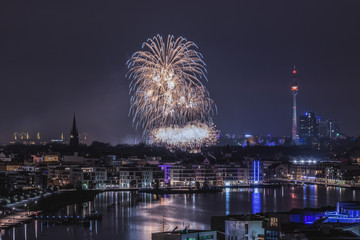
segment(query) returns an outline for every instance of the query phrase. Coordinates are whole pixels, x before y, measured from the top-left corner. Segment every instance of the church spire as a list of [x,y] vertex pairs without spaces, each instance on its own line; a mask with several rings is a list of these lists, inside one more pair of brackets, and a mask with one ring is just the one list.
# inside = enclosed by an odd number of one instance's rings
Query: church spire
[[79,137],[78,130],[76,126],[76,121],[75,112],[73,118],[73,123],[72,128],[70,134],[70,149],[72,152],[76,152],[78,151],[79,141]]
[[73,133],[77,132],[76,121],[76,117],[74,112],[73,119],[73,124],[71,132]]

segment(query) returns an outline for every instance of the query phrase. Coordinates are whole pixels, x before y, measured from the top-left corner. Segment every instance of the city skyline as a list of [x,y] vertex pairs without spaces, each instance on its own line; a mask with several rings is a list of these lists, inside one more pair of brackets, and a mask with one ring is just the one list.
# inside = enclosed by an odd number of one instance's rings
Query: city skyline
[[[0,79],[4,83],[0,100],[3,113],[0,122],[0,141],[4,142],[16,131],[40,131],[43,136],[59,136],[62,130],[67,135],[73,111],[77,114],[79,132],[87,131],[92,139],[114,144],[134,141],[135,135],[139,141],[142,133],[134,130],[128,113],[130,105],[128,91],[129,80],[125,78],[127,59],[140,47],[142,42],[155,34],[183,36],[197,43],[207,65],[209,81],[206,85],[218,107],[218,113],[213,120],[222,133],[251,133],[260,135],[291,136],[292,97],[289,93],[292,79],[291,72],[293,65],[297,67],[300,92],[297,98],[298,115],[311,111],[319,112],[322,116],[339,121],[344,132],[349,135],[360,135],[359,115],[354,114],[357,109],[357,72],[360,34],[357,30],[360,22],[356,10],[359,5],[355,0],[342,3],[335,1],[321,1],[302,5],[297,2],[278,1],[274,3],[263,1],[249,3],[229,1],[222,5],[212,2],[206,2],[206,11],[200,11],[205,4],[201,2],[193,3],[193,8],[179,6],[179,12],[167,11],[174,7],[174,3],[167,6],[160,1],[153,5],[145,2],[141,4],[112,2],[107,7],[88,2],[86,6],[76,3],[59,3],[55,9],[52,4],[44,2],[16,4],[2,2],[1,26],[5,37],[0,40],[1,45],[5,47],[0,58]],[[161,5],[167,9],[156,8]]]

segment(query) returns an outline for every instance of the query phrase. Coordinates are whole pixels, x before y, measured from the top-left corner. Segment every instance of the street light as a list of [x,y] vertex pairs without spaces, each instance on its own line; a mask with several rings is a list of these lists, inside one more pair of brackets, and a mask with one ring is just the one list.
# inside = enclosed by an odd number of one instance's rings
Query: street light
[[15,219],[15,214],[14,210],[15,212],[15,207],[12,208],[13,212],[13,222]]
[[28,207],[26,203],[24,206],[27,207],[27,215],[29,215],[29,205]]

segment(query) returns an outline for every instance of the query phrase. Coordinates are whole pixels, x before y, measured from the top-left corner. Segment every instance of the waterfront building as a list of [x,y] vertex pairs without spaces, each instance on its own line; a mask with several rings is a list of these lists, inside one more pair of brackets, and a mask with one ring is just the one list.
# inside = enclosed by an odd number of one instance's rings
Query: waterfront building
[[336,211],[329,211],[325,212],[325,216],[327,217],[326,222],[331,222],[338,223],[336,222],[347,223],[360,223],[360,202],[337,202],[336,209]]
[[231,239],[263,239],[264,235],[264,230],[262,226],[264,220],[264,216],[249,214],[251,215],[239,215],[217,216],[211,216],[211,230],[218,231],[218,239],[222,239],[226,240]]
[[120,167],[119,170],[120,188],[142,188],[143,184],[142,183],[143,178],[141,169],[137,167]]
[[113,166],[109,166],[107,167],[106,168],[106,179],[105,184],[106,182],[106,188],[109,189],[120,188],[120,178],[118,168]]
[[69,166],[50,166],[47,171],[48,175],[47,180],[48,178],[48,184],[49,186],[53,186],[64,187],[69,185],[70,183],[70,171],[71,171]]
[[170,168],[169,172],[170,178],[169,176],[171,186],[191,186],[195,187],[216,186],[224,186],[239,185],[248,183],[248,169],[240,165],[230,164],[223,164],[213,165],[208,164],[204,165],[174,165]]
[[343,164],[339,161],[331,160],[321,161],[310,159],[292,160],[289,170],[289,175],[291,180],[319,183],[335,185],[346,185],[357,186],[359,182],[360,170],[360,166],[353,164]]
[[85,190],[90,189],[104,189],[106,185],[106,171],[105,167],[72,167],[70,173],[70,184],[72,185],[76,188],[81,188]]
[[164,177],[165,173],[160,167],[156,166],[147,166],[145,167],[141,167],[142,177],[142,188],[150,188],[154,187],[155,188],[163,187],[164,185]]
[[164,184],[166,184],[166,185],[170,183],[170,169],[172,166],[172,164],[160,164],[162,165],[158,165],[158,167],[162,168],[160,169],[164,171]]
[[270,165],[269,167],[265,169],[265,176],[267,180],[276,179],[288,179],[289,173],[289,165],[285,163],[278,163],[276,164]]
[[248,169],[240,165],[232,164],[225,164],[223,165],[215,165],[216,171],[216,185],[219,186],[234,186],[238,185],[247,184],[248,180]]
[[248,175],[248,183],[251,184],[261,184],[263,183],[264,175],[264,162],[260,160],[254,159],[248,159],[250,160],[246,160],[247,168],[248,172],[247,177]]
[[152,233],[152,240],[203,240],[216,240],[217,238],[217,233],[216,231],[202,230],[192,230],[185,228],[187,229],[181,230],[177,230],[177,226],[173,231],[164,232]]
[[229,216],[225,221],[225,239],[253,239],[257,240],[258,239],[263,239],[264,231],[262,227],[263,220],[260,216],[252,215],[247,215],[245,216],[235,216],[233,217]]
[[215,186],[217,181],[217,170],[214,166],[207,164],[203,165],[194,165],[193,167],[195,174],[195,181],[200,187]]
[[196,179],[195,172],[192,166],[193,165],[173,165],[170,169],[170,185],[175,187],[178,186],[195,186]]
[[290,167],[290,175],[291,180],[306,181],[315,181],[318,167],[317,165],[317,161],[313,160],[294,160]]

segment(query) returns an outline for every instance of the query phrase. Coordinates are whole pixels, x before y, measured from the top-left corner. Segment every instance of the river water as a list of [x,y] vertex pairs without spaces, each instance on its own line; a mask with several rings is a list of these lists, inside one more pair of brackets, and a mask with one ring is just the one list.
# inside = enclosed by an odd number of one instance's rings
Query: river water
[[360,200],[360,190],[354,190],[335,187],[328,187],[312,185],[306,185],[302,187],[260,188],[226,189],[220,193],[215,193],[184,195],[179,194],[160,196],[149,194],[140,194],[133,192],[106,192],[96,195],[93,201],[87,202],[82,204],[70,205],[57,211],[54,215],[85,215],[96,209],[104,217],[99,221],[92,221],[90,226],[76,225],[58,225],[48,224],[39,220],[35,220],[28,224],[14,228],[1,231],[0,240],[14,239],[19,240],[45,239],[56,240],[101,239],[111,240],[134,239],[151,239],[151,233],[160,231],[164,228],[171,231],[177,225],[180,229],[184,226],[190,225],[190,229],[210,229],[210,216],[216,215],[237,214],[280,211],[288,211],[293,208],[318,207],[333,205],[338,201],[353,201]]

